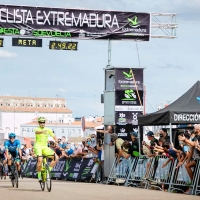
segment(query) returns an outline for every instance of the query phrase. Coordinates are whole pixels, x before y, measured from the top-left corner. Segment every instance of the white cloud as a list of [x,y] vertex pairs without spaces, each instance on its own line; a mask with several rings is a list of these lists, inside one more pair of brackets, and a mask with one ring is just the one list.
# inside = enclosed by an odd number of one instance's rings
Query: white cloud
[[61,89],[60,87],[59,92],[66,92],[66,90],[62,88]]
[[15,53],[4,50],[0,50],[0,58],[9,58],[7,59],[12,58],[16,58],[18,55]]

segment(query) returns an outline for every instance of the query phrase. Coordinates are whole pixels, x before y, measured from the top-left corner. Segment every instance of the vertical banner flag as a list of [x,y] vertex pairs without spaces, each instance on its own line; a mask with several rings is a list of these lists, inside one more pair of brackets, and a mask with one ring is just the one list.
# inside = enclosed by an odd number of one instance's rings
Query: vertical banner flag
[[138,115],[143,113],[143,68],[117,68],[115,71],[115,120],[118,136],[122,138],[122,139],[126,139],[130,140],[130,137],[128,133],[137,129],[138,123],[138,118],[137,120]]

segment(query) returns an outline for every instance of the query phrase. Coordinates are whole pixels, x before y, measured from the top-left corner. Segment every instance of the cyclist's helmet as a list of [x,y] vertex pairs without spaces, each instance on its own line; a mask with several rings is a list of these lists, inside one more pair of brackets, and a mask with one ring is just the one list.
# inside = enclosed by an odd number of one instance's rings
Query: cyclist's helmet
[[10,133],[9,135],[9,139],[17,137],[16,136],[16,134],[14,133]]
[[43,117],[39,117],[38,120],[38,122],[45,122],[47,120]]

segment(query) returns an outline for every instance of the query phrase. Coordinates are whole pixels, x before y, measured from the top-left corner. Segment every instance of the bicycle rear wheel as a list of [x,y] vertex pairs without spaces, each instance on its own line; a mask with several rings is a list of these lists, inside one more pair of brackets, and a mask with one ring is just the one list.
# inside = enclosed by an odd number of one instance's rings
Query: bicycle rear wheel
[[10,178],[11,178],[11,182],[13,187],[15,186],[15,178],[13,174],[12,174]]
[[4,169],[2,164],[0,164],[0,177],[2,180],[4,173]]
[[51,179],[51,175],[50,171],[48,167],[46,167],[46,184],[48,192],[50,192],[51,191],[52,183]]

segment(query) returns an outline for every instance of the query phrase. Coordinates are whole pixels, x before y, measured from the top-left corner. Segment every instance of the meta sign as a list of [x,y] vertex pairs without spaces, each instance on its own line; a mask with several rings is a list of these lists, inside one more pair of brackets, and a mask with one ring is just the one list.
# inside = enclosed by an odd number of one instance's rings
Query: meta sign
[[12,38],[12,46],[16,46],[27,47],[42,47],[42,39],[28,38]]

